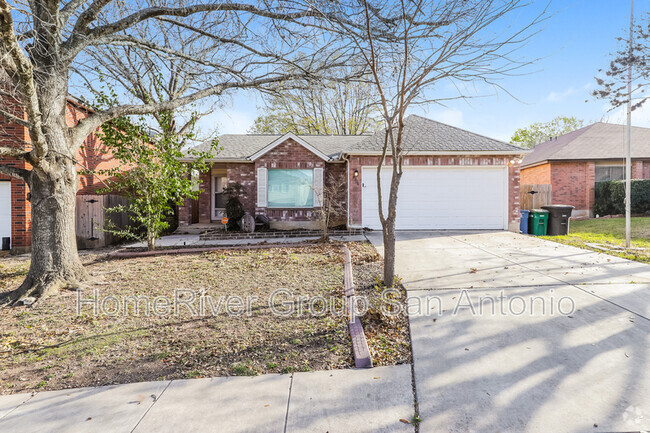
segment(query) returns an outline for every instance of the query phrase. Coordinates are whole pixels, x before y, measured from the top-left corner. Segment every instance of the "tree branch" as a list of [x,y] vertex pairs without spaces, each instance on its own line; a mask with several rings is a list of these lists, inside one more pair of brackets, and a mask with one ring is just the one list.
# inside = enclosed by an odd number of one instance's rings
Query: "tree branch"
[[76,126],[71,128],[74,143],[81,143],[85,138],[89,134],[104,123],[114,118],[129,115],[143,115],[163,111],[171,111],[198,100],[209,96],[218,95],[229,89],[235,88],[240,89],[254,88],[277,82],[293,79],[304,78],[306,74],[285,74],[272,77],[254,79],[247,82],[226,82],[198,91],[186,96],[162,102],[138,105],[123,105],[111,108],[106,110],[93,113],[85,119],[80,120]]
[[[91,14],[80,17],[81,21],[77,22],[69,39],[62,44],[66,60],[71,61],[81,50],[96,40],[125,30],[145,20],[163,16],[185,17],[202,12],[225,12],[229,11],[236,12],[244,12],[267,18],[293,22],[300,18],[318,15],[310,9],[299,12],[278,13],[265,9],[261,9],[251,5],[236,3],[208,3],[176,8],[168,7],[151,7],[140,10],[114,22],[89,29]],[[109,0],[96,0],[95,4],[101,4]]]
[[5,0],[0,0],[0,40],[4,50],[10,57],[13,62],[18,82],[21,88],[20,94],[23,105],[31,122],[29,126],[30,137],[35,151],[35,157],[33,162],[37,163],[47,152],[48,145],[42,127],[42,116],[40,110],[38,97],[34,80],[33,68],[30,61],[23,52],[17,40],[14,30],[14,25],[11,13],[11,8]]
[[0,164],[0,173],[18,179],[23,180],[29,184],[31,179],[31,171],[3,164]]
[[6,119],[10,122],[12,122],[18,124],[27,128],[31,128],[31,123],[28,121],[24,119],[14,115],[4,109],[0,108],[0,116],[4,117]]
[[19,158],[29,162],[31,162],[30,153],[21,148],[9,147],[0,147],[0,157],[8,157]]
[[61,8],[59,12],[59,18],[62,26],[65,26],[72,16],[77,10],[81,6],[88,0],[71,0]]

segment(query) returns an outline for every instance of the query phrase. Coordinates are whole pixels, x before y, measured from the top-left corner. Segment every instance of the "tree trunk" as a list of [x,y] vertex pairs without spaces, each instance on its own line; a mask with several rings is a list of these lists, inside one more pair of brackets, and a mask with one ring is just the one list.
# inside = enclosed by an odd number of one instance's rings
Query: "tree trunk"
[[384,265],[384,285],[387,287],[393,287],[395,282],[395,220],[390,218],[385,221],[383,228]]
[[21,286],[9,295],[9,300],[28,304],[34,302],[35,298],[42,298],[58,293],[59,289],[76,287],[80,281],[84,280],[87,276],[77,252],[75,226],[75,215],[77,184],[77,176],[74,161],[57,157],[56,163],[47,164],[51,170],[46,170],[34,168],[29,182],[32,222],[32,250],[30,267],[27,275]]
[[147,247],[148,251],[154,251],[156,247],[156,235],[154,231],[152,230],[148,230],[147,237]]

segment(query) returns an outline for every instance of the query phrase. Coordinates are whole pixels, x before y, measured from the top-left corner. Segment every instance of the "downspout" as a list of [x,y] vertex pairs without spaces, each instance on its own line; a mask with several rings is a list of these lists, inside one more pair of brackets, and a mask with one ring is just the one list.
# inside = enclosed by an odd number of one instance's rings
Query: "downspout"
[[340,157],[345,161],[346,165],[346,171],[347,175],[346,182],[346,192],[347,196],[346,203],[346,225],[349,231],[350,227],[350,169],[349,156],[343,152]]

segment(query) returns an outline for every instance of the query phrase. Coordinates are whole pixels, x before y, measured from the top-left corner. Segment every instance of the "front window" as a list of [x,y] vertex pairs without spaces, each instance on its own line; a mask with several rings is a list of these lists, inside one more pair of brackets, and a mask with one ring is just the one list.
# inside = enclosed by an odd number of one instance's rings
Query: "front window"
[[270,169],[268,172],[268,207],[285,208],[313,207],[313,170],[305,169]]
[[625,177],[625,170],[624,166],[596,166],[595,171],[595,181],[598,182],[604,181],[623,180]]

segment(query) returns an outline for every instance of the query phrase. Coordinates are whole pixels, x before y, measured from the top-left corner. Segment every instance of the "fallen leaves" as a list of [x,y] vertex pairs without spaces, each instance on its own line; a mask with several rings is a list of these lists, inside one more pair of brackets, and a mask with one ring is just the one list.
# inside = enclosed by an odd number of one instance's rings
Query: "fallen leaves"
[[[94,315],[90,305],[76,314],[76,293],[65,293],[45,300],[38,309],[19,308],[8,310],[0,325],[0,358],[3,374],[0,393],[13,393],[36,389],[37,384],[45,382],[48,390],[151,380],[166,380],[190,377],[225,376],[240,373],[283,373],[351,367],[353,361],[346,317],[272,317],[265,300],[277,287],[286,287],[296,295],[343,296],[342,271],[343,253],[338,242],[298,248],[274,248],[266,250],[229,250],[178,256],[145,257],[115,261],[95,261],[92,255],[83,256],[92,277],[83,299],[92,299],[92,288],[96,288],[101,296],[173,296],[173,288],[204,289],[215,298],[232,294],[257,296],[261,300],[251,317],[192,317],[184,308],[178,317],[152,317],[130,314],[123,316]],[[372,352],[378,366],[411,361],[408,326],[406,319],[377,316],[369,327]],[[371,244],[364,242],[348,244],[354,265],[356,283],[377,298],[382,294],[374,286],[376,276],[381,274],[381,261]],[[10,276],[0,284],[0,291],[7,290],[18,284],[27,268],[25,263],[12,264],[0,259],[0,276]],[[232,365],[243,362],[244,367],[234,372]]]

